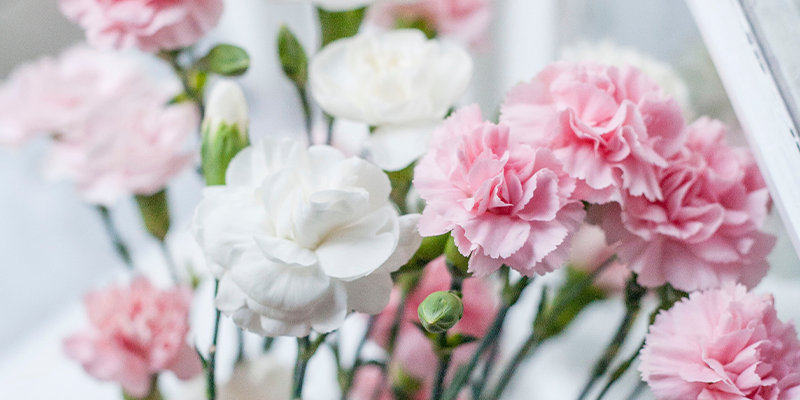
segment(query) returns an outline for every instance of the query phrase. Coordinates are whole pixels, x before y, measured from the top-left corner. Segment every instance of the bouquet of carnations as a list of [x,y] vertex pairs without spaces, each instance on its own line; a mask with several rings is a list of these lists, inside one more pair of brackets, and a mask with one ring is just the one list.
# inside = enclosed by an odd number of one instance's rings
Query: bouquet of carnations
[[[771,296],[750,291],[765,275],[776,238],[760,230],[771,208],[769,193],[749,150],[727,145],[725,124],[704,116],[690,123],[680,102],[638,67],[585,61],[553,63],[508,93],[496,116],[485,117],[477,105],[456,106],[473,78],[471,51],[486,46],[485,31],[491,18],[491,0],[312,0],[319,21],[319,50],[309,51],[286,26],[274,38],[284,76],[295,88],[306,122],[303,134],[281,139],[271,133],[251,144],[247,96],[232,79],[248,72],[249,54],[233,44],[218,44],[201,53],[195,45],[220,20],[222,0],[58,0],[64,15],[86,29],[87,44],[19,68],[0,89],[0,142],[15,146],[41,134],[51,140],[44,170],[47,177],[73,181],[78,194],[99,211],[121,259],[130,267],[129,279],[86,295],[87,329],[65,339],[64,352],[95,378],[118,383],[126,399],[163,400],[159,378],[170,371],[183,380],[198,379],[207,400],[303,399],[308,365],[322,349],[331,352],[339,389],[329,399],[499,400],[520,367],[544,344],[564,333],[584,310],[601,300],[623,302],[625,315],[587,377],[575,376],[581,399],[600,399],[627,374],[638,370],[642,379],[631,398],[646,388],[659,400],[800,400],[800,343],[793,325],[778,320]],[[165,239],[171,228],[167,183],[178,174],[193,167],[207,184],[189,229],[203,253],[207,274],[169,262],[173,285],[158,286],[136,268],[111,216],[114,203],[135,196],[145,227],[172,261]],[[240,352],[229,383],[217,382],[217,337],[221,319],[266,339],[255,356]],[[511,325],[509,314],[523,301],[536,302],[521,347],[501,346]],[[214,318],[211,346],[200,346],[189,324],[189,311]],[[213,283],[215,309],[193,310],[193,292],[202,280]],[[293,372],[275,363],[272,353],[289,347],[296,354]],[[644,338],[631,333],[640,319],[650,326]],[[169,66],[169,73],[154,73],[151,62]]]

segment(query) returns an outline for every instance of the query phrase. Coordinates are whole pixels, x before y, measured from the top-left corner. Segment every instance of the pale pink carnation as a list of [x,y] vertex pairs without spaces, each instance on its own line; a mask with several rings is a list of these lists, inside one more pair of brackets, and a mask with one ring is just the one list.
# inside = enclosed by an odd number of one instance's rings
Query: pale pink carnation
[[219,22],[223,11],[223,0],[59,0],[60,9],[66,17],[82,26],[86,31],[87,39],[93,46],[104,49],[119,49],[135,47],[148,52],[155,52],[161,50],[173,50],[193,45]]
[[379,2],[370,8],[369,19],[377,25],[390,29],[394,27],[399,21],[407,23],[422,21],[431,27],[438,36],[446,37],[479,49],[484,48],[488,42],[488,30],[491,23],[493,12],[493,0],[421,0],[413,2],[407,0]]
[[800,398],[800,344],[793,324],[780,322],[776,314],[771,295],[758,296],[748,292],[744,286],[729,284],[720,289],[693,293],[688,298],[676,303],[670,310],[661,312],[647,335],[639,369],[656,398],[660,400],[793,400]]
[[436,236],[451,231],[460,252],[465,255],[470,255],[469,270],[479,276],[490,274],[505,264],[525,275],[543,274],[561,267],[567,259],[571,237],[577,230],[585,215],[582,203],[571,196],[575,188],[575,180],[567,175],[549,149],[537,148],[511,140],[508,126],[483,121],[480,110],[476,105],[458,110],[440,126],[433,135],[430,150],[416,169],[414,183],[420,195],[428,203],[418,224],[422,236]]
[[560,62],[548,66],[530,82],[521,84],[510,91],[502,108],[501,122],[508,124],[515,139],[537,146],[549,147],[570,175],[578,180],[575,197],[593,203],[604,203],[619,199],[619,192],[624,191],[636,196],[643,195],[652,200],[664,198],[657,180],[657,170],[668,165],[667,160],[679,151],[683,143],[684,122],[680,106],[673,98],[665,96],[660,87],[637,69],[629,66],[620,68],[587,62],[575,64]]
[[202,367],[198,354],[188,345],[186,336],[189,330],[188,315],[191,299],[191,291],[187,288],[177,288],[169,290],[159,290],[144,278],[138,278],[128,287],[115,286],[88,294],[84,300],[90,325],[87,330],[67,338],[64,343],[64,350],[68,357],[80,363],[89,374],[100,380],[120,383],[127,394],[137,397],[143,397],[150,393],[152,378],[160,372],[170,370],[183,380],[189,379],[201,373]]
[[[112,52],[100,52],[81,44],[66,50],[57,58],[48,57],[19,66],[0,87],[0,144],[19,145],[38,135],[45,134],[59,135],[80,128],[95,111],[97,107],[118,94],[132,91],[142,87],[153,87],[152,78],[145,73],[140,62],[133,56]],[[173,85],[172,93],[176,93],[177,87]]]
[[657,181],[664,195],[663,201],[652,201],[640,196],[623,196],[621,213],[608,212],[603,223],[611,241],[621,241],[619,255],[638,276],[639,283],[652,288],[668,282],[678,289],[688,291],[720,287],[725,282],[733,280],[752,288],[763,278],[769,267],[766,258],[776,242],[776,238],[759,230],[767,215],[770,202],[769,194],[749,150],[730,148],[725,141],[726,128],[721,122],[702,118],[689,127],[686,148],[665,168],[658,171]]
[[0,88],[0,143],[19,144],[39,134],[50,134],[54,139],[43,170],[50,179],[65,179],[75,182],[79,194],[88,202],[109,205],[124,197],[133,194],[149,195],[161,190],[171,178],[192,164],[195,158],[192,146],[199,127],[199,112],[193,103],[167,105],[181,90],[179,81],[173,77],[160,78],[142,58],[128,53],[104,52],[81,46],[66,50],[57,60],[48,58],[22,67]]
[[110,99],[89,118],[81,129],[59,137],[53,144],[45,161],[44,172],[49,179],[62,179],[74,182],[81,197],[88,202],[107,205],[111,205],[121,198],[132,194],[151,195],[166,187],[167,181],[194,163],[195,155],[188,143],[197,132],[199,124],[199,114],[195,105],[191,103],[183,103],[165,106],[167,99],[152,93],[127,95],[114,99]]

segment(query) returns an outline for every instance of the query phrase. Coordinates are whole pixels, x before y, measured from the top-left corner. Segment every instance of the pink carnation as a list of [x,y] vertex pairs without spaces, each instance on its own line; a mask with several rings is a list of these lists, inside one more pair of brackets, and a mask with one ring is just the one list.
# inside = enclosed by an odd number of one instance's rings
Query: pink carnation
[[436,236],[451,231],[460,252],[465,255],[470,255],[469,270],[480,276],[490,274],[505,264],[525,275],[542,274],[558,269],[567,259],[570,238],[577,230],[585,215],[581,202],[571,197],[576,181],[567,175],[550,150],[517,143],[510,139],[508,126],[484,122],[477,105],[458,110],[434,132],[429,153],[421,161],[415,172],[414,185],[427,204],[419,223],[420,233],[424,236]]
[[665,96],[661,88],[637,69],[629,66],[619,68],[586,62],[575,64],[560,62],[548,66],[530,82],[519,85],[509,93],[502,108],[501,122],[508,124],[515,139],[537,146],[549,147],[570,175],[579,180],[575,196],[592,203],[604,203],[618,199],[621,188],[635,196],[643,195],[652,200],[661,200],[663,196],[657,180],[657,170],[668,165],[667,159],[679,152],[683,142],[684,121],[680,107],[674,99]]
[[60,9],[66,17],[82,26],[86,31],[87,39],[93,46],[104,49],[119,49],[135,47],[148,52],[155,52],[161,50],[172,50],[193,45],[219,22],[223,9],[223,0],[59,0]]
[[753,288],[768,271],[767,256],[775,244],[775,237],[759,231],[768,211],[770,201],[768,192],[751,155],[746,149],[735,149],[728,146],[725,140],[726,127],[718,121],[702,118],[689,127],[687,145],[681,154],[670,162],[669,166],[658,171],[657,181],[664,196],[663,201],[652,201],[640,196],[624,195],[621,214],[608,213],[604,225],[612,241],[621,240],[620,256],[639,277],[639,283],[652,288],[668,283],[681,290],[688,291],[720,287],[725,281],[735,281]]
[[181,380],[189,379],[201,373],[202,367],[199,357],[185,340],[189,330],[188,315],[191,299],[191,291],[185,287],[168,290],[159,290],[144,278],[138,278],[128,287],[113,287],[86,295],[85,302],[90,325],[90,329],[65,339],[64,350],[68,357],[80,363],[89,374],[100,380],[113,381],[121,384],[126,393],[136,397],[144,397],[151,392],[152,377],[163,371],[172,370]]
[[47,58],[20,68],[0,90],[0,143],[18,144],[38,134],[51,134],[55,139],[45,164],[45,173],[49,178],[74,180],[81,196],[89,202],[110,205],[120,198],[134,194],[153,194],[165,186],[168,180],[193,163],[194,157],[190,143],[199,128],[199,114],[195,105],[189,103],[166,105],[180,90],[180,82],[156,78],[137,56],[112,52],[103,52],[80,46],[67,51],[56,60]]
[[[413,323],[418,322],[417,309],[427,296],[436,291],[445,291],[450,289],[451,280],[444,257],[440,257],[425,266],[421,280],[412,292],[408,295],[395,349],[395,359],[403,372],[428,386],[432,385],[438,363],[438,359],[429,340]],[[463,283],[464,314],[461,320],[449,332],[480,338],[485,335],[492,321],[491,316],[497,312],[500,302],[493,283],[485,278],[468,278]],[[395,288],[388,306],[377,317],[371,338],[380,345],[386,347],[388,343],[389,334],[400,299],[400,290]],[[465,345],[458,348],[453,355],[454,365],[464,363],[475,350],[475,345]]]
[[757,296],[740,285],[727,284],[721,289],[694,293],[668,310],[660,313],[651,327],[641,354],[639,370],[658,400],[792,400],[800,398],[800,346],[794,326],[778,320],[771,295]]
[[[79,128],[95,111],[98,106],[117,94],[131,91],[144,86],[153,86],[136,58],[112,52],[100,52],[85,46],[76,46],[67,50],[57,58],[46,57],[35,62],[22,65],[15,70],[0,88],[0,144],[19,145],[37,135],[44,134],[62,134]],[[173,86],[172,93],[176,92],[178,88]]]
[[378,3],[370,8],[370,20],[380,26],[390,29],[394,27],[398,21],[409,23],[421,21],[429,25],[440,36],[447,37],[477,48],[483,48],[488,42],[488,31],[492,18],[492,0],[420,0],[412,3],[405,1],[389,1]]

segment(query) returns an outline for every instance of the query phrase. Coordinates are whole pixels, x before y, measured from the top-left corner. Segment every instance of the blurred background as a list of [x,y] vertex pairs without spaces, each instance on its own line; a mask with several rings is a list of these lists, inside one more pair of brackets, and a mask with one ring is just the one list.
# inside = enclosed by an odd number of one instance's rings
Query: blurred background
[[[548,62],[604,41],[630,48],[670,65],[687,82],[689,100],[696,116],[707,114],[732,124],[731,142],[745,144],[726,96],[685,2],[672,0],[498,0],[490,48],[476,55],[476,72],[468,100],[479,102],[487,116],[495,112],[506,91],[517,82],[529,79]],[[114,252],[96,210],[80,201],[68,183],[45,183],[39,172],[39,162],[47,147],[44,141],[18,149],[0,148],[0,267],[4,273],[0,286],[0,388],[9,383],[2,362],[19,356],[33,338],[78,301],[84,292],[123,270]],[[316,38],[314,14],[310,6],[259,0],[229,0],[224,18],[208,42],[226,41],[244,47],[252,57],[252,70],[240,80],[246,91],[252,112],[251,134],[256,138],[265,135],[298,133],[303,121],[294,88],[282,77],[275,55],[275,34],[282,23],[289,24],[308,48],[314,48]],[[60,15],[55,0],[0,0],[0,81],[17,65],[47,55],[56,56],[64,47],[82,40],[83,32]],[[587,313],[565,337],[552,343],[523,374],[561,373],[563,384],[569,385],[570,374],[585,370],[587,354],[593,357],[601,347],[591,342],[606,341],[623,310],[612,307]],[[767,229],[781,237],[770,259],[773,269],[766,284],[773,291],[784,287],[787,294],[775,293],[781,317],[800,319],[800,310],[796,310],[800,263],[777,216],[771,216]],[[173,221],[172,246],[179,247],[188,240],[185,232],[203,186],[195,174],[188,173],[175,180],[169,189]],[[160,262],[157,244],[145,235],[132,201],[116,205],[115,218],[138,263]],[[511,389],[509,399],[516,393],[538,393],[521,383]],[[574,345],[567,349],[559,345],[568,342]]]

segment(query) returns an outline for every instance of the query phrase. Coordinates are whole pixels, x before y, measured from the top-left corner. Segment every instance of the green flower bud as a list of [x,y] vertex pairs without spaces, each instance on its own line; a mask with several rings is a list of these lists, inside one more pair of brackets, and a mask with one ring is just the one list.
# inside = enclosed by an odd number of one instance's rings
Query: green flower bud
[[459,322],[463,315],[463,303],[461,299],[456,293],[441,291],[432,293],[422,302],[418,308],[418,316],[423,327],[430,333],[443,333],[450,329]]
[[470,276],[468,269],[469,258],[461,254],[454,242],[452,235],[449,235],[445,250],[446,261],[451,274],[456,277],[465,278]]
[[198,69],[225,76],[240,76],[248,71],[250,64],[250,58],[246,51],[239,47],[228,44],[219,44],[210,50],[208,54],[199,60],[196,65]]
[[221,81],[212,89],[209,99],[202,128],[203,136],[201,151],[203,172],[208,185],[225,185],[225,174],[229,163],[238,152],[249,146],[248,132],[249,128],[249,117],[247,103],[243,93],[239,86],[230,81]]
[[280,28],[278,36],[278,53],[282,68],[285,74],[299,89],[304,90],[306,86],[308,77],[308,58],[302,45],[290,30],[285,25]]
[[170,222],[169,205],[165,189],[151,195],[137,195],[135,196],[143,221],[148,232],[155,236],[158,240],[163,242],[170,228]]

